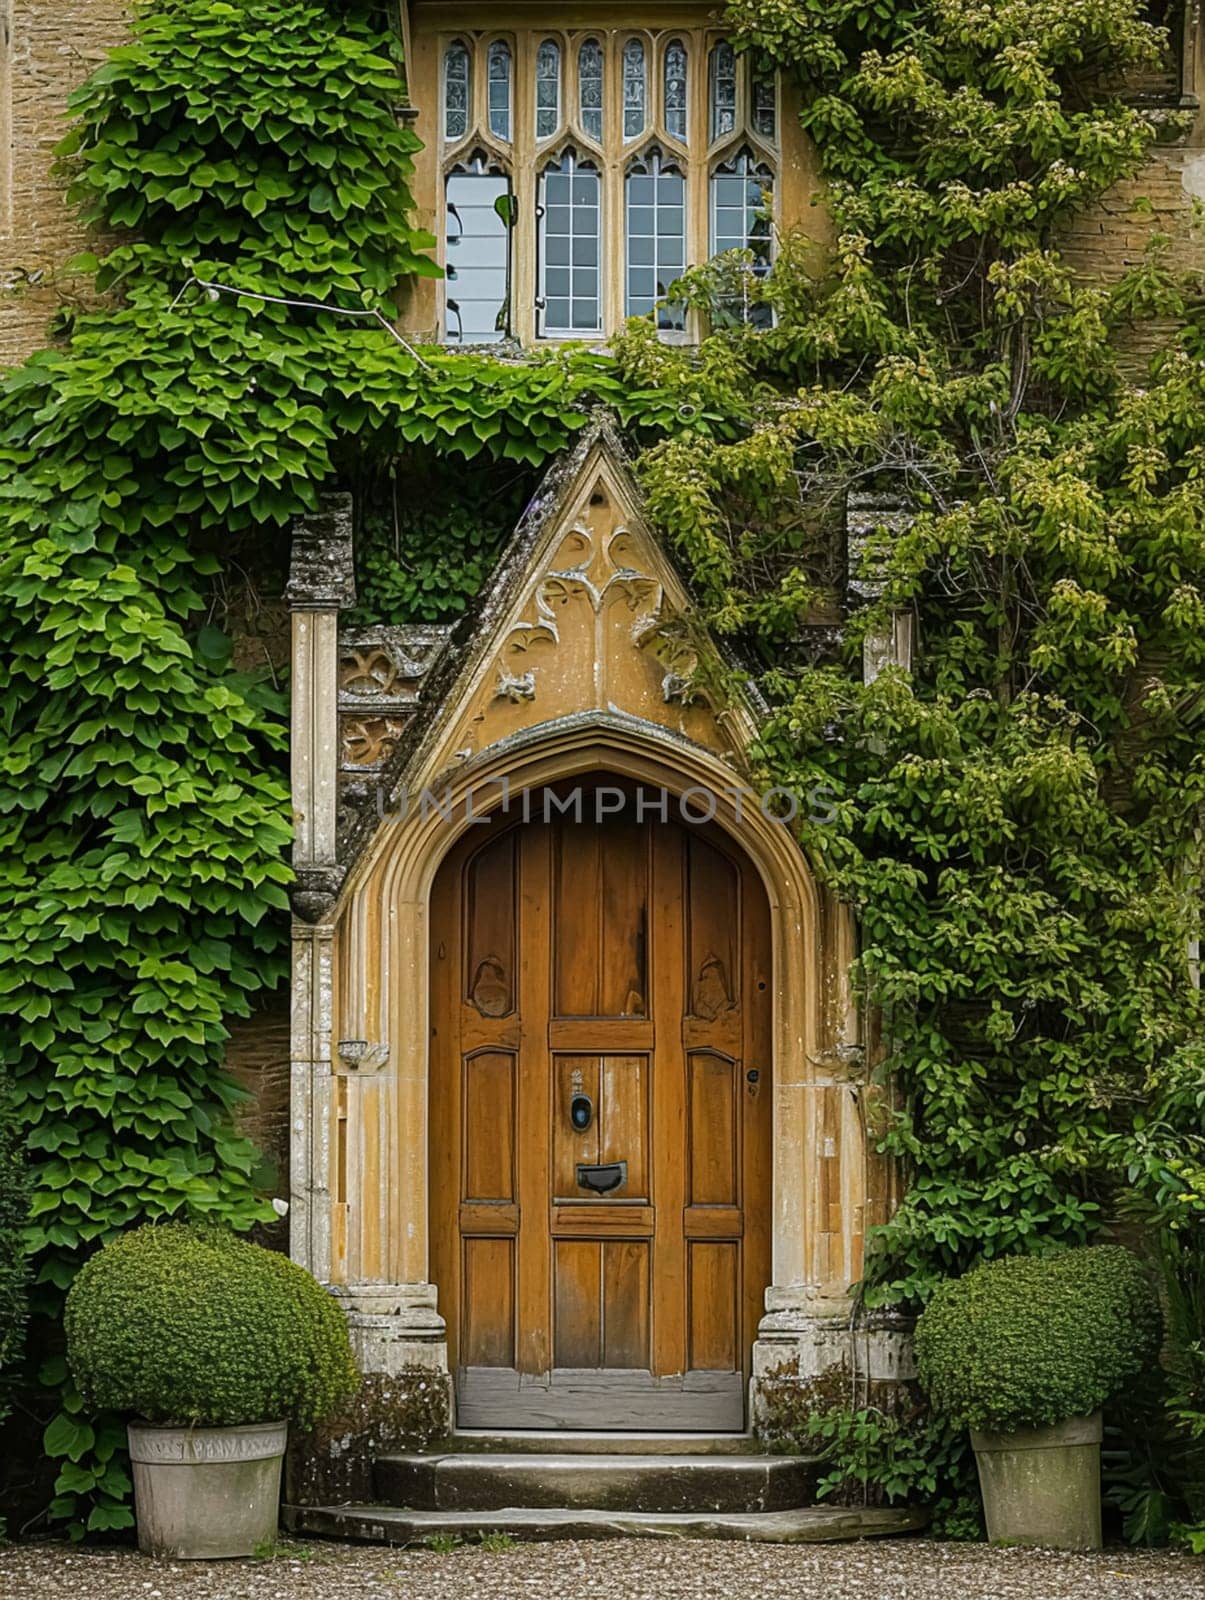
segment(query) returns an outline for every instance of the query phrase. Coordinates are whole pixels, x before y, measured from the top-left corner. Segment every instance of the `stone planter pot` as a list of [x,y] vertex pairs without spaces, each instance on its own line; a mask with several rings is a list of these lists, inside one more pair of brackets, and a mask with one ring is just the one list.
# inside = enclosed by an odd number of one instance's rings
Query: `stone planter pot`
[[285,1422],[219,1428],[192,1428],[129,1424],[128,1433],[133,1472],[139,1547],[145,1554],[182,1559],[205,1559],[249,1556],[276,1538],[282,1462],[288,1434]]
[[1051,1426],[1004,1433],[971,1431],[985,1511],[988,1539],[992,1543],[1029,1545],[1071,1550],[1099,1549],[1102,1543],[1100,1469],[1102,1425],[1100,1413]]

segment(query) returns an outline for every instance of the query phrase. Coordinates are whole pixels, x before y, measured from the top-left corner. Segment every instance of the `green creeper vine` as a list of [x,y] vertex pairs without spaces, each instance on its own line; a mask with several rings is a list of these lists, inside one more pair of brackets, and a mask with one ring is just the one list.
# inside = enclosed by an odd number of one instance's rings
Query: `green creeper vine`
[[[836,241],[819,272],[813,242],[788,233],[765,285],[775,324],[755,331],[720,315],[697,351],[667,348],[635,323],[607,357],[571,348],[511,362],[403,347],[386,329],[406,280],[433,270],[408,195],[415,139],[397,119],[400,53],[386,13],[369,2],[159,0],[77,97],[67,156],[77,200],[104,231],[96,308],[63,315],[54,343],[8,377],[0,394],[0,858],[7,903],[0,1002],[35,1190],[28,1243],[47,1317],[88,1249],[138,1220],[192,1212],[246,1227],[268,1212],[256,1151],[232,1130],[236,1092],[221,1068],[228,1025],[283,976],[288,811],[279,696],[230,668],[228,645],[209,622],[212,579],[244,551],[280,564],[289,521],[338,481],[380,508],[363,593],[379,617],[442,620],[467,606],[502,533],[451,480],[521,485],[605,402],[633,435],[652,509],[679,547],[711,624],[750,643],[773,707],[760,755],[776,781],[834,788],[839,820],[804,843],[861,915],[860,985],[885,1022],[877,1138],[910,1167],[908,1198],[876,1242],[867,1293],[912,1302],[980,1256],[1087,1239],[1126,1201],[1200,1241],[1205,1206],[1200,1002],[1186,980],[1203,793],[1205,339],[1195,286],[1167,271],[1159,252],[1114,286],[1078,282],[1058,254],[1059,232],[1076,210],[1143,161],[1159,130],[1112,91],[1120,71],[1151,66],[1166,43],[1127,0],[877,0],[741,0],[727,9],[740,41],[797,78],[826,176]],[[851,487],[894,497],[908,525],[871,554],[882,596],[848,618],[843,655],[817,670],[792,664],[800,629],[841,609],[832,551]],[[67,1392],[46,1446],[65,1460],[53,1511],[80,1532],[128,1522],[119,1429]],[[918,624],[914,667],[860,683],[860,645],[897,610]],[[450,484],[447,509],[396,521],[381,487],[413,472]],[[1127,340],[1145,317],[1177,323],[1148,371],[1134,375]],[[706,316],[740,262],[691,272],[678,292]],[[257,296],[310,300],[368,316],[291,308]]]
[[[719,627],[785,640],[828,599],[809,548],[816,508],[868,487],[896,498],[911,525],[869,553],[883,597],[852,620],[846,660],[818,673],[767,672],[776,709],[763,740],[763,758],[780,780],[831,783],[841,798],[838,826],[813,831],[811,851],[861,913],[861,989],[883,1016],[885,1048],[875,1074],[899,1101],[878,1134],[911,1174],[904,1204],[875,1241],[867,1290],[877,1299],[922,1299],[938,1277],[988,1255],[1082,1241],[1111,1218],[1128,1179],[1155,1205],[1146,1177],[1171,1150],[1185,1173],[1177,1201],[1189,1226],[1202,1216],[1200,1113],[1205,1072],[1199,993],[1189,985],[1188,940],[1196,928],[1205,716],[1202,430],[1205,402],[1199,286],[1163,269],[1158,238],[1146,266],[1112,286],[1077,283],[1058,253],[1059,232],[1079,207],[1139,164],[1157,137],[1151,117],[1107,91],[1121,71],[1152,66],[1167,43],[1129,4],[837,5],[754,0],[728,7],[742,40],[797,75],[824,164],[838,241],[829,275],[809,278],[789,247],[764,292],[778,312],[773,331],[724,336],[744,364],[739,390],[765,395],[747,435],[728,445],[669,438],[646,455],[643,474],[658,515],[676,534]],[[883,629],[892,610],[913,615],[919,641],[913,670],[858,683],[862,637]],[[1171,316],[1182,325],[1137,379],[1125,375],[1126,338],[1137,319]]]
[[[481,374],[461,358],[418,360],[380,327],[205,293],[191,279],[390,310],[389,293],[406,274],[430,269],[407,219],[411,137],[395,123],[399,85],[390,34],[366,11],[184,0],[144,13],[134,43],[119,49],[75,101],[80,124],[68,144],[77,193],[98,223],[138,229],[93,265],[108,300],[64,326],[64,337],[8,376],[0,401],[0,650],[5,658],[0,798],[6,921],[3,937],[4,1054],[15,1077],[35,1185],[29,1240],[43,1315],[53,1316],[84,1252],[137,1221],[189,1211],[245,1228],[269,1216],[257,1151],[232,1128],[236,1089],[221,1069],[228,1027],[285,973],[288,795],[282,768],[285,722],[280,696],[229,669],[229,646],[207,621],[207,590],[223,555],[265,549],[335,476],[419,445],[535,465],[569,440],[588,381],[568,359]],[[86,1414],[69,1389],[46,1446],[65,1460],[53,1511],[82,1533],[129,1522],[119,1428]],[[56,1357],[43,1378],[65,1381]]]

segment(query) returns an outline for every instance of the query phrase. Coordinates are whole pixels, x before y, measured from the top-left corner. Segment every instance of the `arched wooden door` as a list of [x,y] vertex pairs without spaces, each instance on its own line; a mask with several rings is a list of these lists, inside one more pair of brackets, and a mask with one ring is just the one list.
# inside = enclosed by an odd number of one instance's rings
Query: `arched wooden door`
[[447,1322],[460,1426],[736,1431],[743,1427],[749,1360],[769,1273],[771,984],[768,904],[754,868],[719,830],[660,818],[629,793],[622,813],[599,815],[594,791],[581,791],[581,815],[544,815],[537,795],[525,821],[473,829],[442,866],[432,898],[432,1037],[430,1094],[432,1273]]

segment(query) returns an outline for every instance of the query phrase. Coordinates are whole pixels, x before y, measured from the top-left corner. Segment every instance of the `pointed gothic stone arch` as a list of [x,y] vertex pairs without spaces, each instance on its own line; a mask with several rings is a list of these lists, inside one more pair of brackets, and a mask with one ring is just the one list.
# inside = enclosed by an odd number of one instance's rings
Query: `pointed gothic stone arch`
[[[300,817],[299,906],[311,919],[297,927],[294,987],[293,1252],[345,1302],[365,1370],[390,1371],[415,1362],[446,1372],[445,1332],[429,1264],[428,1082],[430,897],[437,870],[454,845],[504,795],[606,771],[677,797],[700,791],[760,876],[770,907],[773,955],[772,1277],[754,1355],[754,1377],[793,1361],[807,1374],[840,1357],[849,1315],[848,1287],[860,1276],[863,1233],[889,1206],[890,1174],[868,1152],[858,1019],[846,980],[855,940],[849,911],[819,887],[791,830],[757,803],[744,756],[757,728],[756,706],[721,690],[725,660],[692,619],[687,589],[649,527],[621,445],[603,421],[546,480],[483,600],[475,632],[456,652],[446,645],[369,791],[358,778],[362,814],[338,829],[333,776],[313,770],[339,743],[336,702],[311,642],[325,632],[331,664],[338,656],[331,620],[300,613],[296,691],[310,721],[296,732],[295,789]],[[353,683],[361,690],[371,648],[357,639]],[[327,860],[314,856],[313,840],[326,840]]]

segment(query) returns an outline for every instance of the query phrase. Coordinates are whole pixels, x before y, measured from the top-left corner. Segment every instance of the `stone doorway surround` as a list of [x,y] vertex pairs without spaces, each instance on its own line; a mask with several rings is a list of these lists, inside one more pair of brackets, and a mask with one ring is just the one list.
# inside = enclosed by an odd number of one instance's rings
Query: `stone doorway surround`
[[851,912],[818,884],[791,830],[760,807],[744,756],[757,731],[757,705],[739,691],[717,696],[725,658],[692,621],[688,591],[649,528],[619,439],[603,418],[545,481],[517,531],[466,638],[438,628],[340,633],[339,612],[354,603],[352,504],[336,496],[295,527],[289,598],[293,609],[294,952],[292,989],[291,1250],[345,1305],[360,1365],[368,1373],[447,1372],[446,1333],[428,1263],[428,896],[441,859],[475,819],[505,795],[603,771],[638,782],[699,810],[714,803],[714,819],[753,860],[771,908],[774,984],[773,1062],[772,1273],[753,1355],[753,1416],[761,1380],[780,1371],[806,1378],[843,1362],[869,1380],[907,1376],[907,1342],[890,1320],[853,1331],[849,1288],[861,1274],[864,1230],[890,1213],[895,1175],[870,1149],[865,1051],[847,977],[856,938]]

